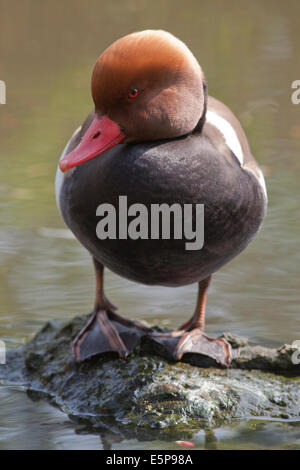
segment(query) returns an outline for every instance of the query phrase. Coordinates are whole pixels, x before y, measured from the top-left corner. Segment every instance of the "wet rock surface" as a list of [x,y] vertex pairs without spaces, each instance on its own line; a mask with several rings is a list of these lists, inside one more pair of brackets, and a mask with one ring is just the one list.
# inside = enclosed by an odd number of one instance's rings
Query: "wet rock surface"
[[188,361],[199,366],[183,363],[171,363],[160,357],[149,353],[150,344],[140,344],[135,353],[124,361],[113,354],[102,355],[81,363],[75,363],[71,357],[70,343],[87,319],[85,315],[66,323],[60,321],[47,323],[29,343],[16,351],[7,353],[7,364],[0,367],[0,378],[10,382],[24,384],[32,399],[46,398],[73,418],[95,428],[105,428],[131,436],[155,431],[161,435],[188,437],[195,429],[212,427],[234,419],[257,417],[288,418],[300,418],[300,364],[294,363],[299,354],[294,346],[288,345],[275,349],[249,345],[248,340],[229,334],[223,334],[234,350],[232,365],[229,369],[218,368],[216,364],[208,364],[205,357],[185,357]]

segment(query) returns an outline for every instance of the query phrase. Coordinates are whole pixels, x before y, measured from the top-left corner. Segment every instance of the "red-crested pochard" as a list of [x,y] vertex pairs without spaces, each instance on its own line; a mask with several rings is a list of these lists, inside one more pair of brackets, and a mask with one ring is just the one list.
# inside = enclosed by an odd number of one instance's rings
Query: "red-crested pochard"
[[[266,211],[267,197],[263,175],[251,153],[244,131],[234,114],[221,102],[208,96],[205,78],[201,67],[187,46],[171,34],[160,30],[148,30],[127,35],[116,41],[100,55],[93,70],[91,87],[95,108],[69,141],[60,159],[56,180],[56,193],[59,208],[66,223],[77,238],[93,257],[96,275],[96,296],[94,310],[88,322],[73,341],[73,352],[76,359],[81,360],[105,352],[113,351],[125,358],[145,335],[158,343],[166,357],[179,361],[186,352],[211,357],[223,365],[230,365],[231,353],[229,344],[222,338],[213,339],[204,334],[206,296],[212,274],[244,249],[261,226]],[[160,333],[118,315],[114,306],[106,299],[103,289],[103,274],[104,266],[127,279],[150,285],[181,286],[196,282],[199,286],[197,305],[193,316],[174,332]],[[117,221],[124,216],[119,213],[119,196],[126,196],[127,205],[142,204],[150,211],[153,204],[204,206],[204,243],[201,249],[186,250],[186,237],[155,237],[137,236],[133,239],[125,235],[99,238],[96,228],[99,221],[98,205],[110,204],[116,209]]]

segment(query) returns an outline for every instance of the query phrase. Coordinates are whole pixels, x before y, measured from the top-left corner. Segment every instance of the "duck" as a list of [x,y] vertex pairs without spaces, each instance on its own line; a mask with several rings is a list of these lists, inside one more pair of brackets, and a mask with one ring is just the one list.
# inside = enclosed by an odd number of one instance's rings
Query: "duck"
[[[129,34],[112,43],[98,58],[92,72],[91,91],[94,104],[92,111],[69,140],[59,160],[56,177],[56,193],[57,205],[66,224],[93,259],[96,281],[94,308],[87,322],[74,339],[72,346],[74,360],[82,361],[101,354],[114,353],[125,360],[145,337],[159,354],[174,362],[191,356],[211,359],[222,366],[228,367],[232,360],[231,346],[224,337],[212,338],[205,333],[205,316],[207,293],[213,274],[244,250],[262,226],[267,206],[267,193],[263,174],[251,152],[244,130],[234,113],[222,102],[208,95],[207,82],[200,64],[186,44],[172,34],[162,30],[146,30]],[[153,204],[172,206],[177,204],[203,207],[204,239],[201,249],[187,250],[185,237],[154,238],[138,236],[133,239],[125,235],[98,238],[96,229],[99,219],[98,205],[108,204],[116,208],[118,216],[122,217],[118,203],[120,196],[126,197],[129,205],[141,204],[150,210]],[[166,331],[149,327],[120,315],[104,294],[104,272],[105,268],[129,280],[146,285],[176,287],[198,283],[197,303],[193,315],[174,331]]]

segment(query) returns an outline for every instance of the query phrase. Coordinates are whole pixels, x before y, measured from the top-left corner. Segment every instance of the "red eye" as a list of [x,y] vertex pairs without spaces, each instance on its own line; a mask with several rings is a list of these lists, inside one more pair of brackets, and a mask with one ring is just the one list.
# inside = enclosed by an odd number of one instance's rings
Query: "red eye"
[[129,93],[128,96],[128,98],[132,99],[137,97],[139,93],[139,90],[135,88],[132,88]]

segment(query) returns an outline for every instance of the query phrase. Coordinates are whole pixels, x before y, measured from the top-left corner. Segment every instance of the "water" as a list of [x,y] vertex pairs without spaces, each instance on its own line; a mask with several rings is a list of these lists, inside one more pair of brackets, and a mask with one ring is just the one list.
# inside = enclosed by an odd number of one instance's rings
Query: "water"
[[[149,28],[166,29],[186,42],[199,60],[206,74],[210,93],[230,106],[242,122],[254,154],[264,170],[269,196],[269,211],[262,230],[245,252],[216,274],[210,290],[207,311],[207,332],[216,335],[224,330],[244,335],[255,341],[275,345],[300,339],[300,255],[298,251],[300,230],[299,188],[300,166],[300,107],[291,103],[291,82],[300,78],[299,33],[300,4],[296,1],[226,1],[213,0],[209,2],[168,0],[162,3],[145,0],[126,0],[110,2],[91,0],[87,3],[74,0],[45,2],[0,0],[0,79],[5,81],[7,89],[6,104],[0,106],[0,206],[1,216],[0,239],[0,336],[10,349],[24,343],[49,319],[68,318],[90,311],[93,302],[94,280],[90,257],[65,228],[56,208],[53,182],[58,158],[67,140],[92,108],[90,93],[90,74],[96,58],[113,40],[132,31]],[[99,436],[68,419],[62,412],[42,402],[33,402],[21,387],[4,385],[0,389],[0,448],[108,448],[176,448],[175,442],[118,440],[107,433]],[[175,289],[139,286],[107,272],[105,284],[107,295],[124,315],[175,328],[191,315],[196,299],[196,285]],[[193,437],[198,447],[237,448],[300,448],[300,423],[284,421],[251,420],[221,427],[208,437],[202,429]]]

